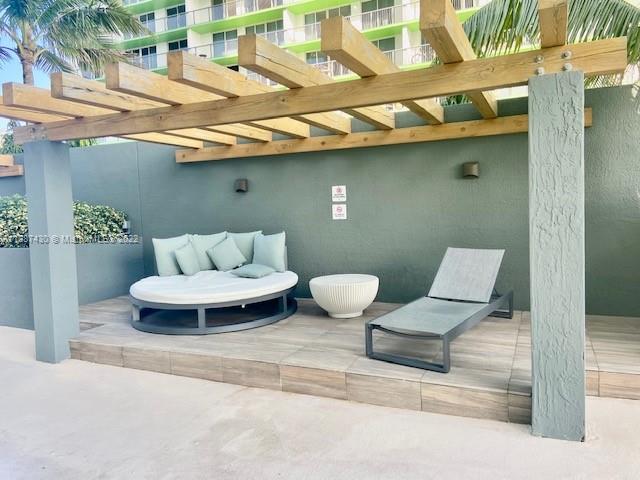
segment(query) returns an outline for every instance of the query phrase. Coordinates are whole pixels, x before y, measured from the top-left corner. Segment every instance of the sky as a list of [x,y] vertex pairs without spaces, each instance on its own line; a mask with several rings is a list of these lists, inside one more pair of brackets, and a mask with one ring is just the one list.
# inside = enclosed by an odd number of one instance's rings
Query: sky
[[[22,83],[22,72],[20,63],[14,55],[9,61],[0,64],[0,83],[11,82],[17,82]],[[34,74],[36,83],[37,86],[49,89],[49,75],[40,71],[35,70]],[[7,121],[6,119],[0,118],[0,132],[5,130]],[[0,38],[0,45],[5,46],[10,46],[6,38]]]

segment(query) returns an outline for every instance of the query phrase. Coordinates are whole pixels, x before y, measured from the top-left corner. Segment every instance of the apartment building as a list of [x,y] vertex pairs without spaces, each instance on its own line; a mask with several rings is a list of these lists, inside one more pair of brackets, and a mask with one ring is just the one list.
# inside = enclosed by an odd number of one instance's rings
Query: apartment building
[[[369,0],[357,2],[340,0],[123,0],[129,10],[140,18],[148,32],[140,36],[121,39],[122,48],[128,52],[134,63],[144,68],[164,73],[167,65],[167,52],[175,50],[184,50],[237,70],[237,37],[246,34],[258,34],[335,77],[345,77],[352,73],[320,51],[320,22],[326,18],[336,16],[349,17],[352,23],[383,51],[401,68],[417,68],[431,62],[434,57],[433,51],[424,40],[419,29],[419,2],[414,0]],[[490,0],[452,0],[460,18],[464,19]],[[249,72],[249,76],[264,82],[269,81]]]

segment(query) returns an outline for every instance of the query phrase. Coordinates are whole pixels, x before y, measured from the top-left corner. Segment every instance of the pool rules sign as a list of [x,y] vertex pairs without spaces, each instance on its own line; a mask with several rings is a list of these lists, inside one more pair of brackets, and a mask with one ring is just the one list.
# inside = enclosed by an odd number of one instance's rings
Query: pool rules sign
[[347,197],[346,186],[344,185],[338,185],[336,186],[332,186],[332,220],[347,220],[347,207],[346,203],[335,203],[338,202],[346,202]]

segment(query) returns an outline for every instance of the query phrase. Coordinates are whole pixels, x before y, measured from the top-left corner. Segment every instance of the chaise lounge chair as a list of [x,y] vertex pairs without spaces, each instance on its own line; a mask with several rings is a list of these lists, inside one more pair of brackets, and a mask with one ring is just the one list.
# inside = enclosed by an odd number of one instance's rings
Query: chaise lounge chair
[[[450,371],[450,342],[488,316],[507,318],[513,318],[513,290],[501,296],[493,289],[505,250],[488,250],[448,248],[442,261],[428,295],[418,299],[396,310],[368,322],[365,327],[366,353],[369,358],[445,373]],[[373,338],[374,330],[394,335],[427,339],[437,339],[442,341],[442,364],[433,363],[419,359],[374,351]]]

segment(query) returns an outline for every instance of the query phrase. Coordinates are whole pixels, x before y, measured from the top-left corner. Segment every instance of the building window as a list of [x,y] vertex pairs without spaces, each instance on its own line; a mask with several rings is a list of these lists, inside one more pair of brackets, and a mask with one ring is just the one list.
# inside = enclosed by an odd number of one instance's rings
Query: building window
[[139,16],[139,19],[143,26],[147,29],[152,32],[156,32],[155,19],[155,13],[153,12],[148,12],[150,13],[146,13]]
[[228,56],[237,52],[237,30],[232,30],[213,34],[213,58]]
[[153,69],[157,68],[157,46],[149,46],[136,49],[129,50],[124,53],[131,58],[133,64],[146,69]]
[[388,37],[390,38],[385,38],[377,40],[373,40],[372,43],[377,46],[376,47],[383,52],[387,52],[394,51],[395,49],[395,37]]
[[361,6],[362,10],[362,13],[370,12],[375,10],[379,10],[390,7],[394,6],[394,0],[370,0],[362,2]]
[[306,55],[306,62],[309,64],[314,64],[325,63],[329,60],[328,59],[327,55],[325,53],[318,51],[314,51],[316,52],[307,52]]
[[185,27],[186,25],[186,9],[184,4],[172,7],[166,9],[167,23],[167,30]]
[[340,7],[334,8],[327,10],[319,11],[307,14],[305,14],[304,21],[305,25],[309,25],[314,24],[320,22],[325,19],[339,16],[348,17],[351,15],[351,6],[349,5]]
[[182,40],[173,41],[168,43],[168,51],[184,50],[188,48],[188,44],[187,39],[180,39]]
[[396,9],[390,7],[394,7],[394,0],[370,0],[362,3],[362,26],[363,30],[369,29],[392,24],[400,20],[400,18],[396,19]]
[[239,8],[240,2],[236,1],[230,1],[226,2],[223,0],[212,0],[212,20],[219,20],[230,17],[235,16],[239,13]]
[[280,45],[284,43],[284,38],[283,21],[281,20],[246,27],[246,34],[253,34],[262,36],[271,42]]

